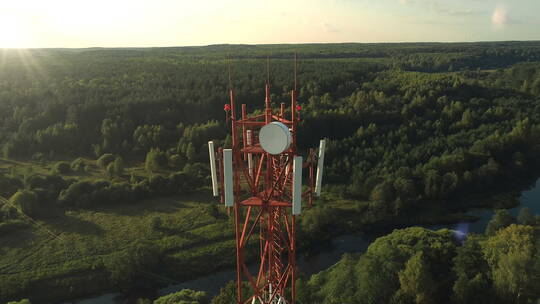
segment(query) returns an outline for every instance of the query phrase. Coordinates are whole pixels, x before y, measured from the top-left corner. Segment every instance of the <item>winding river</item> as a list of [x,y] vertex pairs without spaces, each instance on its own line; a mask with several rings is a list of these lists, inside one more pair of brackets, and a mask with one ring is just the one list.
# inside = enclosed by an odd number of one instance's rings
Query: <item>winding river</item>
[[[311,256],[299,259],[298,266],[303,273],[310,275],[321,271],[331,266],[340,260],[343,253],[359,253],[365,251],[371,242],[378,236],[369,234],[364,234],[360,235],[345,235],[332,239],[330,246],[326,247],[316,254]],[[227,270],[181,283],[182,284],[171,285],[161,289],[156,293],[160,296],[175,292],[186,288],[205,291],[211,296],[216,295],[221,287],[235,278],[236,270]],[[478,221],[470,223],[461,223],[449,225],[437,225],[427,226],[426,228],[434,229],[449,228],[466,234],[471,232],[480,233],[484,231],[487,224],[493,214],[493,210],[489,209],[481,209],[479,210],[472,210],[467,214],[479,217]],[[540,180],[539,178],[533,188],[522,192],[519,199],[520,205],[509,210],[512,215],[516,216],[521,208],[526,207],[530,208],[534,214],[540,214]],[[68,303],[87,304],[113,304],[124,303],[125,297],[120,293],[111,293],[103,295],[84,299]]]

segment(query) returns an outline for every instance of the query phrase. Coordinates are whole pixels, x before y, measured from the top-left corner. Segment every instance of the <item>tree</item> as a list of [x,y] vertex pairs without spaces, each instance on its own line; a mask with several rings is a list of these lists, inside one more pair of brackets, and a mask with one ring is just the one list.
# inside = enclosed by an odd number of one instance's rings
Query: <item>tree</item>
[[388,203],[393,201],[395,198],[395,190],[394,186],[390,183],[385,181],[379,184],[373,189],[371,193],[370,198],[371,201]]
[[485,230],[485,234],[490,236],[495,235],[495,233],[499,230],[508,226],[516,222],[516,220],[513,216],[509,214],[507,210],[503,209],[498,209],[500,210],[496,210],[492,218],[488,223]]
[[157,171],[161,169],[164,163],[164,156],[162,152],[158,149],[152,149],[147,153],[145,161],[145,169],[149,172],[153,172]]
[[539,257],[536,249],[537,243],[536,231],[533,227],[513,224],[500,230],[486,241],[482,244],[483,252],[492,274],[492,278],[496,293],[501,299],[507,303],[529,303],[529,301],[540,297],[540,291],[538,287],[540,284],[540,263],[538,263]]
[[[236,303],[237,299],[237,285],[235,281],[229,281],[225,286],[221,288],[219,294],[212,299],[211,304],[227,304]],[[242,285],[242,291],[243,295],[249,294],[251,290],[247,283]]]
[[534,215],[532,214],[531,210],[527,207],[523,207],[520,211],[517,218],[517,222],[522,225],[528,225],[532,226],[536,225],[536,219]]
[[439,198],[441,185],[441,178],[437,171],[435,170],[429,170],[425,175],[424,181],[425,187],[424,192],[427,197],[432,199],[436,199]]
[[420,304],[437,303],[437,302],[433,297],[436,291],[436,285],[430,271],[429,266],[425,260],[422,252],[417,252],[405,263],[405,269],[399,272],[398,275],[400,284],[400,288],[396,294],[398,298],[405,296],[414,299],[414,303]]
[[[359,282],[358,287],[357,299],[364,299],[363,303],[390,303],[394,296],[405,303],[408,299],[415,302],[416,298],[411,298],[413,288],[426,288],[425,293],[416,300],[425,302],[434,301],[438,303],[445,302],[450,296],[449,291],[451,287],[451,261],[454,256],[456,247],[452,233],[447,230],[432,231],[417,227],[398,230],[394,230],[391,234],[379,238],[373,242],[358,263],[356,270]],[[437,282],[437,289],[427,283],[427,279]],[[422,285],[415,287],[413,280],[415,276]],[[409,260],[420,252],[423,252],[417,256],[407,265]],[[402,281],[405,288],[401,291]],[[409,270],[403,272],[408,266]]]
[[462,246],[457,248],[457,254],[453,261],[453,271],[457,279],[453,286],[453,298],[456,303],[470,304],[477,303],[483,303],[488,304],[492,302],[491,293],[491,288],[488,277],[489,268],[482,251],[481,242],[484,238],[480,236],[470,235]]
[[208,297],[205,292],[201,291],[196,291],[188,289],[183,289],[181,291],[164,296],[157,299],[152,303],[157,304],[210,304]]

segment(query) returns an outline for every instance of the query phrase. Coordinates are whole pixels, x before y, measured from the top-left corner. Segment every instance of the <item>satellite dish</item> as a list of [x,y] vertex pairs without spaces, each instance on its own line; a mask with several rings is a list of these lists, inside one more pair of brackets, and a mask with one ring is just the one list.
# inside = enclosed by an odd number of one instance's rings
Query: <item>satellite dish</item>
[[280,122],[272,122],[262,127],[259,133],[259,141],[263,149],[270,154],[275,155],[282,153],[290,147],[292,140],[292,136],[287,126]]

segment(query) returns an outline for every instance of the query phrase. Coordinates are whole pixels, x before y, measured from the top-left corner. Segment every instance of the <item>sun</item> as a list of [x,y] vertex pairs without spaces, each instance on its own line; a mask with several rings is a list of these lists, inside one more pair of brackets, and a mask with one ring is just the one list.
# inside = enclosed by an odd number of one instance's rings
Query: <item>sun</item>
[[0,48],[20,48],[24,47],[27,42],[25,32],[23,25],[13,16],[0,14]]

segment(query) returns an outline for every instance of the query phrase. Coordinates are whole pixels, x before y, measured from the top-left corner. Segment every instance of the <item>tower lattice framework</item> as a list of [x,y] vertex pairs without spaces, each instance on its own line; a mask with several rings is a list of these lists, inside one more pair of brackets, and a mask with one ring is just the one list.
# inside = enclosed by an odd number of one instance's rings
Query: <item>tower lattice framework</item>
[[[230,90],[230,103],[226,108],[231,125],[233,177],[233,201],[234,223],[236,236],[237,304],[253,303],[270,304],[295,304],[295,283],[297,270],[296,263],[296,217],[293,213],[293,160],[298,155],[296,139],[300,108],[297,104],[296,90],[291,91],[291,100],[289,109],[282,102],[277,114],[272,111],[269,85],[265,84],[266,95],[264,113],[248,117],[245,103],[241,108],[241,118],[237,118],[234,92]],[[263,149],[258,139],[260,129],[271,122],[279,122],[288,127],[292,140],[289,148],[279,154],[271,154]],[[301,196],[308,206],[312,205],[314,195],[316,154],[314,150],[310,149],[307,159],[302,163],[301,168],[307,168],[307,181]],[[225,202],[223,149],[220,148],[217,153],[221,202]],[[246,261],[248,249],[252,253],[257,242],[258,237],[258,261],[256,271],[251,271]],[[246,281],[251,292],[244,295],[242,286]]]

